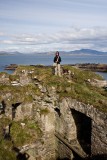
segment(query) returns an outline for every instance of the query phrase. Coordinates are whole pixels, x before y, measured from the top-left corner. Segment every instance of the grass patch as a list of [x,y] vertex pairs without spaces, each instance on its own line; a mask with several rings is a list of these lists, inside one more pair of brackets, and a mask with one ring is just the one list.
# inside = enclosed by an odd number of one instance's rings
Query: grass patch
[[0,94],[3,95],[3,94],[6,95],[8,93],[12,95],[10,96],[11,98],[12,103],[16,103],[17,101],[28,102],[32,102],[33,100],[33,95],[35,95],[40,96],[41,94],[40,89],[39,91],[38,87],[33,84],[27,84],[29,85],[21,86],[14,86],[4,85],[0,85]]
[[[33,120],[26,119],[23,121],[13,122],[12,125],[11,129],[11,133],[13,140],[15,144],[15,146],[20,147],[18,146],[23,146],[23,145],[32,143],[38,138],[42,136],[42,132],[39,125],[38,124],[38,123]],[[21,125],[21,123],[25,123],[24,129]]]
[[44,108],[46,109],[40,109],[40,114],[42,115],[46,115],[50,112],[48,108]]
[[[107,105],[107,91],[104,90],[104,89],[92,86],[85,81],[89,79],[91,80],[95,79],[102,80],[102,77],[99,75],[94,73],[94,72],[82,70],[72,66],[64,65],[63,68],[71,71],[72,75],[70,80],[72,81],[70,83],[69,81],[69,77],[68,77],[65,75],[62,76],[64,77],[61,77],[53,75],[52,68],[53,67],[33,66],[19,66],[16,70],[16,74],[21,73],[23,69],[24,70],[29,71],[33,70],[32,74],[31,72],[31,77],[35,77],[36,75],[37,82],[43,86],[47,87],[46,88],[54,86],[56,89],[57,94],[59,94],[60,98],[67,97],[71,97],[76,99],[87,104],[91,104],[94,106],[106,111]],[[19,102],[19,100],[23,102],[32,102],[35,95],[40,96],[42,95],[40,90],[39,90],[38,86],[34,85],[32,80],[32,83],[28,85],[24,86],[17,86],[19,87],[12,86],[0,85],[0,95],[5,94],[8,92],[12,94],[12,100],[14,104],[18,99]]]
[[19,81],[19,77],[20,79],[19,75],[9,75],[9,80],[12,81]]
[[16,155],[14,151],[12,149],[13,145],[11,141],[2,140],[0,143],[0,160],[16,160]]
[[4,134],[3,129],[4,128],[11,123],[11,120],[8,118],[4,116],[1,118],[0,119],[0,160],[16,160],[16,155],[14,151],[12,151],[12,149],[13,145],[11,141],[7,140],[4,139],[4,135],[2,134]]

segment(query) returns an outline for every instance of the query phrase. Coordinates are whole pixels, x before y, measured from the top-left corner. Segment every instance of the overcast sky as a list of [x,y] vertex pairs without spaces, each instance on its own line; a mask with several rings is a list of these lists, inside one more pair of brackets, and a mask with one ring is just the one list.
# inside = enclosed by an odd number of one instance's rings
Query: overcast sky
[[94,49],[101,51],[107,51],[107,0],[0,0],[0,51],[16,51],[28,53],[36,51],[38,52],[47,51],[45,52],[60,50],[68,51],[72,50],[85,48]]

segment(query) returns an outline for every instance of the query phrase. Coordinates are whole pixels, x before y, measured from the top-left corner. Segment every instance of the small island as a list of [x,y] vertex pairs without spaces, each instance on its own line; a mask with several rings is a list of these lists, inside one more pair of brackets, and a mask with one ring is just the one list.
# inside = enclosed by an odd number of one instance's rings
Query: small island
[[99,64],[91,63],[85,63],[81,64],[75,64],[76,67],[77,65],[77,67],[82,69],[89,70],[96,72],[98,71],[99,72],[107,72],[107,64],[101,64],[97,63]]
[[14,70],[19,66],[16,64],[9,64],[11,65],[7,65],[5,66],[5,70]]

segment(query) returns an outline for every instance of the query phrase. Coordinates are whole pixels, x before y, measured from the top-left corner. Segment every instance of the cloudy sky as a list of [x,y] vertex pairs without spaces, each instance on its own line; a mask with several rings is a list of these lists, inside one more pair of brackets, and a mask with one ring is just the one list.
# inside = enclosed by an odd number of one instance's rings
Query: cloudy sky
[[28,53],[33,52],[38,52],[47,51],[45,52],[60,50],[68,51],[72,50],[85,48],[94,49],[101,51],[107,51],[107,0],[0,0],[0,51],[16,51]]

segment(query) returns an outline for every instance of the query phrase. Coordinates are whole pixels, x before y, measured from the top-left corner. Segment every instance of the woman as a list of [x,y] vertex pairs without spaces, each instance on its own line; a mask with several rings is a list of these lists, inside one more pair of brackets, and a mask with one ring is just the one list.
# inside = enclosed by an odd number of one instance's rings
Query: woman
[[61,76],[61,72],[60,68],[61,56],[60,58],[59,53],[60,52],[56,51],[54,59],[55,73],[55,75],[57,75]]

